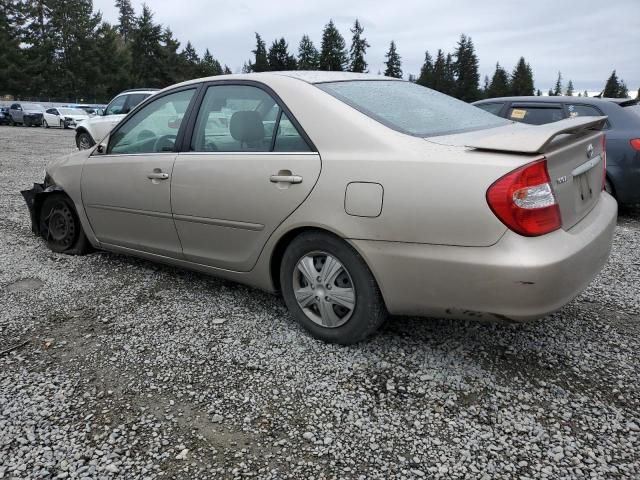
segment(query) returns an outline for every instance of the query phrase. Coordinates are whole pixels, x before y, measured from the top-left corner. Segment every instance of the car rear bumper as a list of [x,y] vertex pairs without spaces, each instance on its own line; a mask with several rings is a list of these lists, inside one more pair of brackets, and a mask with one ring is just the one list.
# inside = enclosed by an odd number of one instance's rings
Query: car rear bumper
[[483,318],[521,321],[540,318],[561,308],[584,290],[605,264],[610,252],[617,215],[617,202],[604,192],[599,201],[585,218],[568,231],[559,230],[540,237],[528,238],[509,231],[495,244],[489,247],[461,247],[374,241],[351,240],[352,244],[366,260],[377,280],[390,313],[400,315],[419,315],[464,318]]

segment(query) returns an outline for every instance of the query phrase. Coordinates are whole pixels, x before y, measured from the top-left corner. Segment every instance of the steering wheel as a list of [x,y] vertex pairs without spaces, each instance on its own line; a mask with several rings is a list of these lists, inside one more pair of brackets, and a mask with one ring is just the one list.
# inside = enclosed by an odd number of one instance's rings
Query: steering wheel
[[171,134],[167,135],[160,136],[155,142],[154,147],[154,152],[170,152],[174,150],[176,138],[176,135]]

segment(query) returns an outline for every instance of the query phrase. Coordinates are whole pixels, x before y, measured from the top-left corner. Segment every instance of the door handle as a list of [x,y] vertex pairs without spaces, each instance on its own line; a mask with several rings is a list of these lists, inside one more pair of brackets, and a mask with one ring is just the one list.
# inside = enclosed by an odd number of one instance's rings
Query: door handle
[[169,178],[169,174],[168,173],[156,172],[152,172],[147,174],[147,178],[152,179],[165,180]]
[[302,183],[303,178],[301,176],[295,175],[272,175],[269,180],[273,183],[285,183],[298,184]]

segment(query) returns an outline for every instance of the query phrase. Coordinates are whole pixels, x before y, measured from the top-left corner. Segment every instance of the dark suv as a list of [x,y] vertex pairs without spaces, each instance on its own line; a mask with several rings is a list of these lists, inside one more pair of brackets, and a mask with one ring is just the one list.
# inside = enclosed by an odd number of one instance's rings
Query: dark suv
[[638,100],[558,96],[544,97],[532,96],[530,97],[505,97],[482,100],[473,104],[481,109],[510,120],[537,125],[549,123],[577,116],[608,116],[606,128],[606,137],[607,169],[606,188],[608,192],[615,196],[620,204],[640,204],[640,115],[638,115]]

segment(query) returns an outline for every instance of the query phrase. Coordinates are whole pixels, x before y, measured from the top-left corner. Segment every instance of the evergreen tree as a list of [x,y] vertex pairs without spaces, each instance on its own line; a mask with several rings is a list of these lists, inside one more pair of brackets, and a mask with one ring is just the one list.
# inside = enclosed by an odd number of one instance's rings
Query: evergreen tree
[[427,50],[425,53],[425,59],[418,78],[417,81],[418,84],[427,87],[432,88],[433,83],[434,67],[432,57]]
[[[101,101],[106,102],[118,93],[130,87],[130,77],[131,59],[129,50],[125,44],[118,27],[103,23],[98,29],[95,37],[96,45],[94,62],[99,68],[99,73],[93,80],[93,92],[86,92],[92,95],[96,102]],[[173,83],[168,80],[167,84]]]
[[553,92],[553,96],[561,96],[562,94],[562,77],[561,72],[558,72],[558,77]]
[[225,64],[223,74],[227,75],[228,74],[232,74],[232,72],[230,68]]
[[445,62],[444,75],[444,86],[443,93],[446,93],[448,95],[454,95],[456,90],[455,64],[451,54],[447,54]]
[[179,52],[180,43],[173,35],[173,33],[168,26],[162,31],[161,42],[161,53],[162,83],[168,85],[182,81],[187,80],[188,76],[185,74],[183,60]]
[[456,77],[456,81],[455,96],[464,101],[471,102],[477,100],[479,97],[478,87],[480,78],[478,68],[478,61],[473,43],[471,37],[467,37],[463,34],[461,36],[454,54],[455,57],[454,70]]
[[617,97],[618,92],[620,87],[618,78],[615,69],[608,79],[606,83],[604,91],[602,95],[604,97],[613,98]]
[[321,44],[320,61],[320,70],[337,71],[343,71],[347,64],[347,54],[345,48],[345,43],[344,39],[335,26],[331,19],[323,31]]
[[252,52],[255,57],[255,61],[251,64],[251,71],[256,72],[261,72],[269,70],[269,65],[267,56],[266,43],[262,39],[260,35],[256,32],[255,34],[256,38],[256,48]]
[[300,42],[298,50],[298,69],[303,70],[317,70],[319,67],[319,54],[313,43],[307,35],[304,35]]
[[367,72],[367,62],[365,61],[366,49],[370,46],[366,39],[361,36],[364,30],[357,18],[351,31],[353,35],[350,50],[350,57],[349,70],[352,72],[358,72],[360,73]]
[[162,27],[154,22],[153,17],[153,13],[147,5],[143,4],[142,14],[136,19],[136,27],[133,33],[131,44],[132,66],[131,70],[132,82],[138,86],[151,87],[163,87],[167,85],[163,83],[162,58],[162,50],[161,46],[162,34]]
[[540,89],[539,88],[536,92],[536,96],[542,96],[542,93]]
[[567,85],[567,87],[565,93],[566,96],[573,96],[574,92],[574,87],[571,79],[570,79]]
[[269,70],[274,71],[291,70],[295,70],[297,66],[296,58],[288,53],[288,45],[283,37],[279,40],[274,40],[269,50],[267,57],[268,58]]
[[201,70],[200,59],[195,49],[189,40],[183,50],[180,54],[179,53],[181,62],[183,74],[186,80],[192,79],[198,77]]
[[387,59],[385,63],[386,67],[384,75],[390,77],[398,78],[402,78],[403,73],[401,67],[401,58],[397,52],[396,45],[394,41],[392,40],[388,51],[385,56]]
[[24,61],[24,69],[21,73],[26,81],[21,94],[35,96],[47,96],[58,93],[54,91],[52,80],[56,78],[55,65],[55,34],[50,23],[51,15],[51,10],[47,2],[43,0],[27,0],[18,4],[19,10],[20,22],[23,26],[20,31],[20,42],[22,49]]
[[93,82],[98,73],[99,67],[94,60],[95,50],[95,43],[94,38],[97,28],[101,22],[101,14],[94,13],[91,0],[49,0],[48,4],[51,6],[51,14],[49,24],[53,33],[53,39],[55,46],[55,59],[54,81],[56,88],[56,94],[71,98],[79,98],[94,89]]
[[587,90],[585,90],[583,94],[584,97],[588,97],[589,96]]
[[213,57],[208,48],[207,48],[200,63],[200,70],[199,75],[203,77],[220,75],[224,72],[218,60]]
[[496,69],[493,76],[487,92],[488,98],[494,98],[508,96],[510,93],[510,88],[508,75],[505,69],[501,67],[499,63],[496,63]]
[[25,88],[23,76],[24,60],[23,51],[20,47],[19,12],[17,3],[12,0],[4,0],[0,2],[0,44],[3,48],[0,48],[0,94],[10,94],[16,96]]
[[553,90],[551,89],[549,89],[548,92],[548,96],[554,96]]
[[131,0],[115,0],[115,5],[118,9],[119,13],[118,22],[118,30],[125,42],[130,41],[132,33],[136,26],[135,12],[131,4]]
[[619,86],[618,94],[618,98],[627,98],[629,95],[628,89],[626,83],[622,80],[621,79]]
[[409,74],[408,77],[408,81],[412,83],[416,83],[417,82],[417,78],[415,74]]
[[518,62],[512,74],[510,85],[511,94],[515,96],[530,96],[534,95],[534,84],[532,70],[529,64],[525,61],[524,57],[521,57]]

